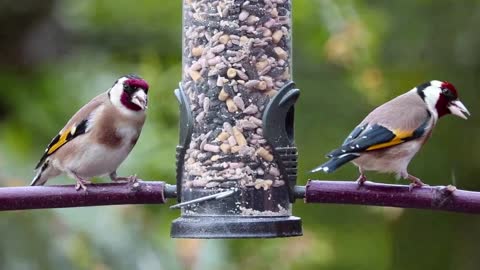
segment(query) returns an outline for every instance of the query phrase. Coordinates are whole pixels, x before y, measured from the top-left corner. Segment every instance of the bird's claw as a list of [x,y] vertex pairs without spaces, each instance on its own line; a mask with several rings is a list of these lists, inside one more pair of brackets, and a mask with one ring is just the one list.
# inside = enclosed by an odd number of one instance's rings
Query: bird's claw
[[112,181],[116,181],[114,182],[121,181],[126,181],[128,183],[134,183],[138,181],[138,178],[136,174],[132,175],[131,175],[127,177],[118,177],[112,178]]
[[424,186],[428,186],[430,185],[426,184],[419,180],[416,180],[409,184],[409,190],[410,192],[413,191],[414,188],[420,188]]
[[127,181],[132,184],[137,182],[138,180],[138,178],[136,174],[129,176]]
[[365,175],[361,174],[357,179],[356,182],[358,186],[356,187],[358,188],[362,187],[365,182],[367,181],[367,179]]
[[91,181],[86,180],[82,180],[78,179],[77,178],[75,187],[76,191],[80,191],[78,190],[83,189],[85,191],[87,191],[87,187],[86,186],[87,184],[91,184]]

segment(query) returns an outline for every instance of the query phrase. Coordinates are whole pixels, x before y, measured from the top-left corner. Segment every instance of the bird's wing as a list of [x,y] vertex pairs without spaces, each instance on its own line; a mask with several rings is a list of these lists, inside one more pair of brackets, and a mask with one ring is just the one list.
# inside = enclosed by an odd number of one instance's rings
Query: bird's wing
[[425,134],[431,127],[432,115],[427,111],[424,102],[415,94],[407,93],[388,102],[371,112],[360,125],[355,128],[345,140],[341,147],[330,152],[326,157],[333,157],[348,153],[360,153],[366,151],[378,150],[400,144],[420,137]]
[[339,148],[329,153],[327,157],[333,157],[348,153],[360,153],[366,151],[378,150],[400,144],[420,137],[425,134],[430,122],[430,118],[427,118],[424,123],[414,130],[390,129],[377,123],[375,125],[366,127],[364,131],[359,134],[358,137],[348,140]]
[[358,126],[348,135],[348,136],[344,141],[342,145],[342,146],[347,144],[351,142],[353,140],[357,138],[365,129],[368,125],[369,124],[362,124]]
[[44,154],[34,169],[38,169],[44,162],[47,158],[67,143],[77,137],[88,132],[90,129],[91,123],[93,119],[93,114],[95,110],[99,108],[101,104],[108,100],[107,92],[99,95],[93,99],[79,110],[67,123],[63,129],[54,137],[47,147]]

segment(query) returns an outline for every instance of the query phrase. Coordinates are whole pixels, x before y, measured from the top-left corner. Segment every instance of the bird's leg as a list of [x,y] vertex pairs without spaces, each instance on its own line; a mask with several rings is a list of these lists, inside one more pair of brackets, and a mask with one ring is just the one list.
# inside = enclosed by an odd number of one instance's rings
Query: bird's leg
[[428,186],[428,185],[424,183],[418,178],[410,174],[408,174],[406,178],[411,181],[411,183],[409,189],[411,192],[413,188],[417,187]]
[[127,177],[123,177],[117,176],[116,171],[110,173],[110,179],[115,182],[120,181],[126,181],[130,183],[133,183],[137,181],[138,179],[136,175],[136,174]]
[[76,181],[75,189],[78,191],[81,187],[85,192],[87,189],[86,185],[89,184],[91,184],[91,181],[84,179],[76,174],[77,173],[71,172],[70,173]]
[[367,181],[367,177],[365,175],[361,167],[357,167],[359,168],[359,172],[360,174],[356,181],[358,185],[358,187],[360,187],[365,183],[363,182]]

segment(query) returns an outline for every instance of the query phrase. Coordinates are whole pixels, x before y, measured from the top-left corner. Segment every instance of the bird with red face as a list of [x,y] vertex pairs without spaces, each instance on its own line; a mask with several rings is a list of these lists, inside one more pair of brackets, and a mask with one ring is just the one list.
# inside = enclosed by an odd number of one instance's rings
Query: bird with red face
[[330,160],[316,168],[312,172],[322,171],[328,173],[333,172],[339,167],[350,161],[358,167],[360,175],[356,181],[361,185],[367,180],[365,171],[373,171],[396,174],[397,178],[407,179],[411,181],[411,187],[417,187],[425,185],[420,179],[408,173],[407,168],[411,160],[430,137],[438,119],[446,114],[452,114],[465,119],[471,114],[458,98],[457,90],[451,83],[437,80],[433,80],[420,85],[376,108],[352,131],[339,148],[330,152],[327,156]]
[[36,167],[36,174],[30,185],[43,185],[51,178],[63,173],[76,180],[76,190],[82,188],[86,191],[86,184],[90,183],[89,179],[96,176],[109,175],[112,181],[135,181],[137,176],[121,177],[117,176],[116,170],[132,150],[139,137],[146,118],[146,112],[148,100],[147,96],[149,87],[146,81],[135,75],[127,75],[118,79],[110,89],[94,98],[74,114],[57,136],[53,138]]

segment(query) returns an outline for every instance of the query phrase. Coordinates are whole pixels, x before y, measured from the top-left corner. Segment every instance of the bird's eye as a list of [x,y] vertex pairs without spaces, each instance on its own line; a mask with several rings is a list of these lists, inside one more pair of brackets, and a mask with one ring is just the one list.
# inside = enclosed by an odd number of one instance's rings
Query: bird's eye
[[445,88],[442,89],[442,94],[449,100],[455,100],[457,98],[449,89]]
[[135,91],[134,87],[133,87],[130,85],[126,84],[125,86],[124,84],[124,91],[128,93],[133,93]]

